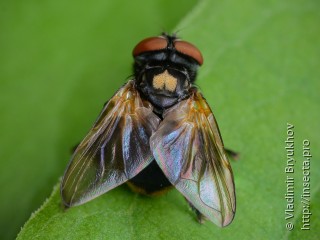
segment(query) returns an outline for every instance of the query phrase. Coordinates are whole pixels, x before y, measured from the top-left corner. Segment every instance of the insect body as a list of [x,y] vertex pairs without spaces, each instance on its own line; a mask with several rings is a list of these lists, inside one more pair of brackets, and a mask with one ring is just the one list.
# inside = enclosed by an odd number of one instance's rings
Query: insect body
[[65,172],[61,185],[61,192],[63,203],[68,207],[82,204],[112,189],[126,181],[132,189],[145,194],[156,194],[172,186],[181,192],[198,215],[199,220],[205,217],[220,226],[225,226],[232,222],[235,212],[235,191],[232,171],[227,157],[216,121],[209,106],[203,96],[193,84],[196,77],[197,69],[203,62],[202,55],[196,47],[189,43],[178,39],[174,36],[164,35],[148,38],[137,44],[133,51],[134,61],[134,79],[128,81],[109,101],[105,106],[93,127],[77,148]]

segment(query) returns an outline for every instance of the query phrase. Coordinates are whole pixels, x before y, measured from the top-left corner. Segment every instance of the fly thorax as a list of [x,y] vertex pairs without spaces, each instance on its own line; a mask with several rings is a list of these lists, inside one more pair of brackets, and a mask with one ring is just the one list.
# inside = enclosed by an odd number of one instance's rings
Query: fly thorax
[[154,76],[152,84],[154,89],[165,90],[170,91],[168,92],[173,92],[176,90],[177,84],[177,78],[176,78],[170,74],[169,73],[166,69],[164,72]]
[[166,108],[171,106],[176,103],[184,97],[188,92],[190,85],[187,75],[183,72],[177,69],[160,67],[150,67],[144,72],[139,84],[140,90],[143,94],[151,103],[160,108]]

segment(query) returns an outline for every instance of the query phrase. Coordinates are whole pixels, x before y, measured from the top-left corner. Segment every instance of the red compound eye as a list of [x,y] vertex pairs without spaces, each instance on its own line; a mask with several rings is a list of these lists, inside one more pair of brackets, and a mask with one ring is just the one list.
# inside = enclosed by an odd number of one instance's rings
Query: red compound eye
[[145,52],[152,51],[161,50],[166,48],[168,43],[167,44],[167,39],[161,36],[157,36],[159,37],[153,37],[147,38],[143,40],[137,44],[133,51],[133,55],[134,57],[140,54]]
[[192,44],[188,42],[179,40],[176,40],[174,41],[175,49],[183,54],[184,54],[194,59],[201,65],[203,64],[203,58],[201,52]]

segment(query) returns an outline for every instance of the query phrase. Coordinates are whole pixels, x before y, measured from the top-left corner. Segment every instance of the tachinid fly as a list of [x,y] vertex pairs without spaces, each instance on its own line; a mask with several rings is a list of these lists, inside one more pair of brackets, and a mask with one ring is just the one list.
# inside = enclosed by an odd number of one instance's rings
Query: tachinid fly
[[64,205],[68,207],[79,205],[93,199],[125,182],[134,190],[144,194],[152,195],[174,186],[186,199],[195,211],[200,221],[207,218],[219,226],[225,226],[231,223],[234,217],[236,205],[233,175],[215,118],[206,100],[194,85],[198,67],[204,62],[201,52],[192,44],[179,39],[174,35],[161,34],[161,36],[147,38],[137,44],[133,51],[134,61],[134,77],[118,90],[114,96],[108,101],[94,125],[87,135],[77,147],[65,172],[61,185],[61,194]]

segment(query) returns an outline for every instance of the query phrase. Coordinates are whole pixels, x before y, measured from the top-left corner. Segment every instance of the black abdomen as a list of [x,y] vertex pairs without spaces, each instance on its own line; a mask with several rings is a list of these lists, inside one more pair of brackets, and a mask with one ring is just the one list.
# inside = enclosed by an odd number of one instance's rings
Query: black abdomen
[[167,179],[154,159],[144,170],[143,170],[137,175],[134,178],[130,179],[128,185],[135,191],[149,195],[153,195],[158,193],[172,186],[172,185]]

